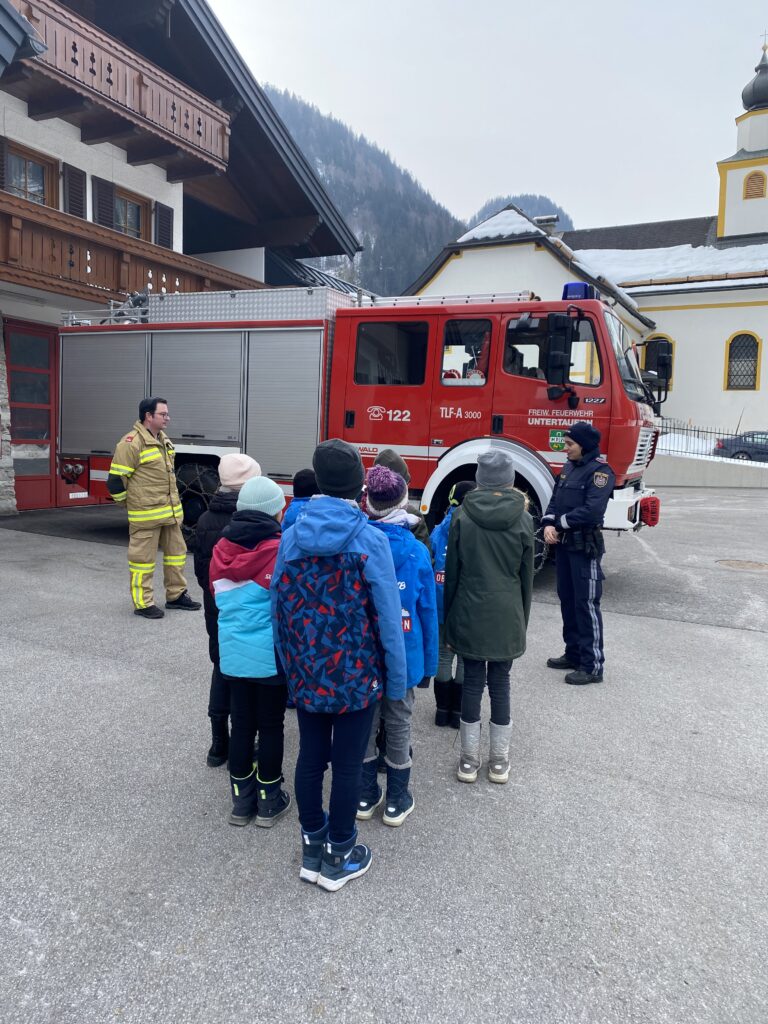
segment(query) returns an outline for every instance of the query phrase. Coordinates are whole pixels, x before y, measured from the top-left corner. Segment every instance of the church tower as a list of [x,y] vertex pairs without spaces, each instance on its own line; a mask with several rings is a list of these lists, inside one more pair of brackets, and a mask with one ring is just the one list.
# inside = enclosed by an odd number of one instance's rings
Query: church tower
[[768,42],[763,48],[762,57],[755,69],[757,75],[744,87],[741,100],[746,111],[737,118],[737,152],[729,158],[718,163],[720,185],[717,230],[718,238],[768,233]]

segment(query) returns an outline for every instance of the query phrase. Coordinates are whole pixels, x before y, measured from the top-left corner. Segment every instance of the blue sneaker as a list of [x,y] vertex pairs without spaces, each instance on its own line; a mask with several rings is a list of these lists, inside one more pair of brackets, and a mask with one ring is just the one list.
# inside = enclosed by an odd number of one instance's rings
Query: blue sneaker
[[336,891],[343,887],[347,882],[364,874],[369,870],[372,860],[371,850],[363,844],[356,844],[357,831],[345,843],[326,842],[323,849],[321,869],[317,879],[317,885],[328,891]]
[[328,834],[328,819],[326,814],[324,826],[316,832],[309,832],[301,831],[302,841],[302,866],[300,870],[300,879],[309,883],[317,883],[322,862],[323,850]]
[[373,759],[364,763],[362,769],[362,780],[360,797],[356,814],[357,820],[369,820],[373,815],[375,811],[381,804],[384,798],[382,789],[377,783],[377,760]]

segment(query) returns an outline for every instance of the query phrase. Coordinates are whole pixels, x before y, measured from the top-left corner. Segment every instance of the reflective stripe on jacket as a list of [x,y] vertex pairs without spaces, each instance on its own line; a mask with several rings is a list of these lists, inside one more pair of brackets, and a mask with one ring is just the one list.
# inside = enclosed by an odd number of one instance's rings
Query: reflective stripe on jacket
[[145,524],[153,526],[181,520],[183,515],[176,482],[174,464],[175,451],[172,442],[162,430],[155,437],[137,421],[131,431],[118,442],[109,471],[110,477],[122,479],[123,491],[110,489],[114,500],[126,502],[129,523],[137,525]]

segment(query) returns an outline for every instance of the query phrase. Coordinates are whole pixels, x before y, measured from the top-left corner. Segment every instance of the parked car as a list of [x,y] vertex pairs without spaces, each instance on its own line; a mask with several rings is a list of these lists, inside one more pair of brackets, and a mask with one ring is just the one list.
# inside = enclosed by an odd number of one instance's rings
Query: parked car
[[712,452],[714,456],[744,460],[751,460],[763,462],[768,462],[768,431],[754,431],[718,439]]

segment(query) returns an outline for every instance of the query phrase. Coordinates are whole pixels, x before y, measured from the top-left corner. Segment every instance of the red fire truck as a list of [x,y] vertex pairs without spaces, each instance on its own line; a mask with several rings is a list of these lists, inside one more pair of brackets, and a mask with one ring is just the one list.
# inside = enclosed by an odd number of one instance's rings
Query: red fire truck
[[478,454],[495,446],[510,451],[516,463],[518,487],[527,492],[536,515],[547,506],[556,476],[565,460],[564,431],[577,420],[589,421],[603,433],[602,451],[616,472],[616,488],[607,510],[605,529],[625,531],[656,522],[659,503],[642,479],[655,451],[654,398],[640,373],[628,332],[614,310],[580,284],[559,301],[539,301],[528,294],[378,299],[326,289],[269,289],[247,292],[154,295],[129,323],[103,322],[104,314],[74,314],[61,332],[60,504],[71,506],[109,500],[105,483],[113,445],[135,420],[138,401],[146,395],[160,395],[168,401],[186,524],[193,525],[217,484],[217,459],[226,452],[246,451],[290,494],[292,474],[311,463],[312,451],[320,439],[337,435],[355,445],[368,465],[382,448],[395,448],[410,464],[412,493],[424,513],[439,519],[455,481],[473,477]]

